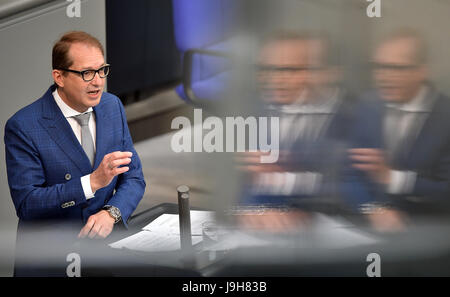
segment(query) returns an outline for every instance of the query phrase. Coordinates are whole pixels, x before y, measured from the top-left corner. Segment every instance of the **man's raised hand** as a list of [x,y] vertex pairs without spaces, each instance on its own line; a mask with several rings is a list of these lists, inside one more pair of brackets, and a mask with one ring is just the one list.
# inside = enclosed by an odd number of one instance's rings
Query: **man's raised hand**
[[97,190],[107,186],[112,181],[114,177],[118,175],[128,171],[130,167],[124,166],[119,168],[118,166],[127,165],[131,162],[132,152],[123,152],[117,151],[105,155],[102,161],[96,170],[91,174],[90,179],[92,191],[95,193]]

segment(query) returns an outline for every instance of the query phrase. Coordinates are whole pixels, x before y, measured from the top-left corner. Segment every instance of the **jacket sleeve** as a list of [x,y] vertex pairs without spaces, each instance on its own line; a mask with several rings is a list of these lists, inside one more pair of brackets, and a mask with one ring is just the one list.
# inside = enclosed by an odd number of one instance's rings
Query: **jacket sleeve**
[[447,149],[442,152],[440,157],[431,170],[417,172],[417,178],[412,193],[407,193],[413,196],[426,197],[426,200],[431,203],[442,203],[450,205],[449,197],[450,191],[450,145],[447,145]]
[[119,174],[116,186],[116,192],[108,202],[107,204],[117,207],[121,213],[123,223],[127,228],[127,221],[132,213],[133,213],[144,194],[146,185],[142,170],[142,166],[138,155],[134,148],[132,139],[129,130],[124,109],[119,99],[117,97],[117,103],[118,103],[121,115],[123,129],[122,142],[124,151],[132,152],[131,162],[128,166],[130,170],[120,175]]
[[43,219],[57,216],[67,207],[78,205],[86,202],[80,179],[72,179],[65,183],[48,186],[46,179],[45,168],[38,150],[26,130],[21,127],[19,120],[11,118],[6,124],[4,137],[6,161],[8,180],[11,195],[18,217],[23,220],[28,220]]

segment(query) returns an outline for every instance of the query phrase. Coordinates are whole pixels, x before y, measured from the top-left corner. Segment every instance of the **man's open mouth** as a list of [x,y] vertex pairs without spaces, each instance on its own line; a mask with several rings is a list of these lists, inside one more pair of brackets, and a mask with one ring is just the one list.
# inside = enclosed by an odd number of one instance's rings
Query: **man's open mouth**
[[91,95],[98,95],[100,91],[101,90],[91,90],[93,91],[88,91],[88,94]]

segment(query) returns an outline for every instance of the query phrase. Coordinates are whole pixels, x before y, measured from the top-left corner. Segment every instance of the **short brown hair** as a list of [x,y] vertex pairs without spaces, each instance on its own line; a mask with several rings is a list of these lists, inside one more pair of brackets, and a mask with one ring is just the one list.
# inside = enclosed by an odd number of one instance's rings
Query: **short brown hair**
[[68,68],[74,63],[69,55],[70,46],[74,43],[80,43],[92,46],[98,48],[104,56],[104,50],[102,45],[98,39],[87,33],[82,31],[72,31],[66,33],[54,44],[52,52],[52,69],[61,69]]
[[427,42],[424,36],[420,32],[416,30],[411,28],[406,27],[398,29],[383,37],[379,43],[379,46],[387,43],[401,39],[408,39],[412,40],[415,44],[414,43],[415,57],[415,62],[422,64],[426,64],[428,60],[428,47]]
[[263,44],[274,42],[293,41],[310,41],[315,40],[319,41],[323,44],[324,50],[323,56],[321,57],[323,62],[327,65],[334,66],[339,65],[341,60],[341,53],[340,49],[326,32],[322,31],[301,31],[281,30],[270,33],[263,38]]

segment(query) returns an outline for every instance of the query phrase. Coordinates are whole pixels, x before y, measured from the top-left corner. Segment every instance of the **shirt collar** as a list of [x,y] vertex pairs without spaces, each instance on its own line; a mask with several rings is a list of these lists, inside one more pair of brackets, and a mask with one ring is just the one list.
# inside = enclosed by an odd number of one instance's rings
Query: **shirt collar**
[[[83,113],[81,113],[73,109],[64,102],[60,96],[58,92],[58,88],[56,88],[54,92],[52,94],[56,102],[56,103],[62,112],[65,118],[73,117],[78,115]],[[93,111],[92,107],[89,107],[84,113]]]
[[402,111],[411,112],[422,112],[429,111],[430,109],[430,102],[428,102],[427,97],[428,92],[429,94],[429,89],[430,88],[425,85],[419,89],[419,91],[413,99],[408,102],[400,104],[392,103],[388,103],[387,106],[393,108],[395,108]]
[[339,100],[340,91],[339,87],[334,89],[330,93],[331,95],[327,98],[318,98],[317,102],[309,103],[304,103],[300,100],[292,104],[283,105],[279,108],[281,112],[288,113],[300,113],[321,114],[319,113],[327,114],[334,113],[336,109],[337,104]]

